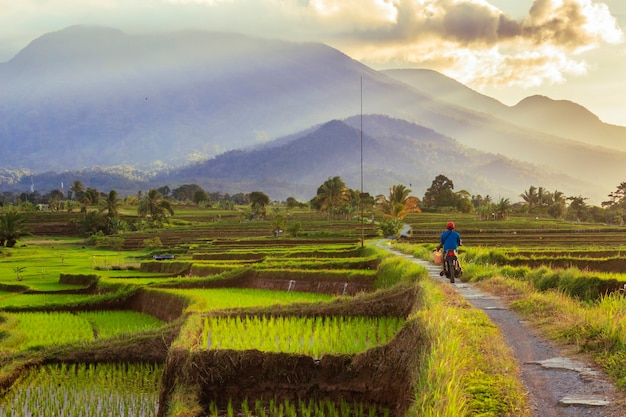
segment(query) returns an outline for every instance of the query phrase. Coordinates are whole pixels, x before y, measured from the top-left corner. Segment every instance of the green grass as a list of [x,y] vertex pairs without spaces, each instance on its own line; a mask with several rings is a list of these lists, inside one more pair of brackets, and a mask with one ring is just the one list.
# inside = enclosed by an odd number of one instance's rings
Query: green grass
[[497,328],[482,311],[472,308],[449,286],[435,283],[430,280],[424,280],[419,283],[424,289],[425,298],[423,309],[416,314],[417,318],[423,321],[431,344],[424,351],[417,381],[414,404],[408,414],[423,417],[500,416],[514,415],[519,416],[529,416],[530,412],[525,403],[525,391],[519,378],[519,367]]
[[1,326],[10,330],[10,336],[0,342],[0,348],[12,351],[25,350],[48,346],[56,346],[78,342],[94,340],[93,330],[89,322],[71,313],[27,312],[29,313],[3,313],[7,320],[6,324]]
[[372,347],[386,344],[391,340],[404,324],[404,320],[396,317],[385,317],[379,318],[334,316],[309,318],[289,317],[268,318],[264,317],[204,317],[204,326],[201,341],[202,349],[231,349],[238,350],[257,349],[264,352],[279,352],[304,354],[319,358],[326,354],[352,354],[364,351]]
[[94,311],[92,312],[82,312],[78,313],[79,317],[88,321],[92,327],[95,336],[100,339],[149,330],[158,328],[166,324],[155,317],[145,314],[133,311]]
[[14,351],[33,349],[48,346],[57,346],[80,342],[89,342],[96,339],[100,339],[158,328],[165,323],[151,316],[131,311],[106,311],[104,312],[82,312],[77,314],[61,312],[41,312],[3,313],[4,322],[0,323],[0,330],[6,331],[10,335],[0,341],[0,349]]
[[162,291],[182,295],[193,300],[194,304],[188,307],[187,311],[195,312],[238,308],[257,307],[262,307],[274,305],[281,305],[295,303],[311,303],[331,300],[336,297],[330,295],[313,293],[278,291],[241,288],[230,288],[226,289],[168,289]]
[[210,403],[208,417],[230,416],[251,417],[263,416],[268,417],[315,417],[319,416],[330,417],[348,417],[352,416],[359,417],[387,417],[391,415],[391,411],[387,408],[358,402],[351,402],[345,401],[335,402],[327,398],[316,400],[307,400],[299,399],[296,401],[272,399],[268,401],[257,400],[251,403],[247,399],[240,403],[229,400],[226,407],[219,408],[216,403]]
[[[75,239],[69,240],[47,240],[43,242],[35,240],[26,240],[23,246],[18,246],[14,248],[4,248],[0,255],[0,284],[22,285],[34,290],[45,291],[66,290],[78,287],[58,284],[60,274],[97,274],[104,278],[118,276],[136,276],[138,271],[126,269],[130,265],[138,265],[138,259],[146,256],[146,251],[117,251],[93,248],[82,245],[82,241]],[[19,278],[16,269],[22,269]]]
[[94,299],[94,295],[76,294],[31,294],[9,293],[0,294],[0,310],[10,307],[15,308],[40,308],[81,304]]

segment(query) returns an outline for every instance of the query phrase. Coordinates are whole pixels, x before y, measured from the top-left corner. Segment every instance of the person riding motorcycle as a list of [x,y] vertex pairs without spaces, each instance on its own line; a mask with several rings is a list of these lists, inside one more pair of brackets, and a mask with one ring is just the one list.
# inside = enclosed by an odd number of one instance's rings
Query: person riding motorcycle
[[448,251],[454,251],[458,256],[458,247],[462,245],[462,241],[459,233],[455,229],[455,223],[451,221],[446,224],[446,231],[442,232],[440,238],[440,242],[436,250],[443,248],[443,254],[442,271],[440,272],[440,276],[443,276],[445,272],[444,268],[445,266],[445,259]]

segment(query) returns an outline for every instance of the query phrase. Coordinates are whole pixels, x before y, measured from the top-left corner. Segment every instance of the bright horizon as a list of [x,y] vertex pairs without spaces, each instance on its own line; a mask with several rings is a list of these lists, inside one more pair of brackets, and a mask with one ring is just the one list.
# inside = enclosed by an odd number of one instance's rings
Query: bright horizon
[[0,62],[8,61],[33,40],[45,34],[76,25],[99,25],[113,27],[130,34],[192,29],[235,32],[255,36],[295,41],[322,42],[375,69],[404,68],[426,68],[436,70],[508,105],[513,105],[529,95],[544,95],[556,100],[571,100],[587,108],[608,123],[626,126],[626,93],[624,29],[626,25],[626,2],[622,0],[293,0],[135,0],[128,2],[117,0],[0,0]]

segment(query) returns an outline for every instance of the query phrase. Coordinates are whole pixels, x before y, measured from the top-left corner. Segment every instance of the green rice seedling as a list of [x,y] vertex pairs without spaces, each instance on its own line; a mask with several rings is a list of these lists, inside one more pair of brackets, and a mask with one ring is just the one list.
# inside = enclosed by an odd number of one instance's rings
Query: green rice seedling
[[19,294],[11,293],[10,295],[0,298],[0,309],[11,310],[20,309],[49,307],[54,306],[71,305],[88,301],[94,298],[92,295],[78,294]]
[[91,324],[94,334],[100,339],[116,336],[122,334],[126,334],[159,328],[166,323],[152,316],[134,311],[95,311],[93,312],[82,312],[77,315],[85,319]]
[[209,407],[209,416],[212,417],[218,417],[219,415],[219,411],[216,404],[213,402],[212,402]]
[[275,305],[282,305],[294,303],[310,303],[322,301],[328,301],[334,298],[332,295],[289,291],[278,291],[238,288],[230,288],[226,289],[169,289],[164,291],[185,296],[193,300],[194,304],[187,309],[193,312],[235,308],[260,307]]
[[6,313],[8,317],[14,318],[17,322],[15,328],[11,330],[11,336],[0,342],[0,347],[7,349],[20,350],[30,349],[43,346],[58,345],[66,344],[81,341],[93,341],[93,331],[90,324],[85,320],[77,316],[70,313],[30,312],[24,313]]
[[162,367],[149,365],[111,364],[104,365],[84,364],[74,365],[56,364],[31,369],[22,376],[0,402],[0,415],[18,417],[35,416],[56,417],[77,416],[86,417],[106,415],[148,417],[156,416],[158,397]]
[[234,417],[234,410],[233,406],[232,399],[229,399],[227,407],[227,416],[230,417]]
[[39,311],[45,308],[54,307],[69,307],[78,308],[111,300],[116,300],[125,298],[135,291],[134,287],[126,286],[112,286],[109,291],[98,295],[72,294],[21,294],[0,299],[0,310],[9,311]]
[[308,403],[303,400],[299,398],[298,400],[298,404],[300,415],[303,417],[311,417],[312,415],[312,410],[313,406],[312,404],[312,400],[308,400],[310,401]]
[[391,340],[404,324],[404,320],[396,317],[373,318],[365,317],[336,317],[330,318],[272,317],[205,317],[201,340],[203,349],[233,349],[237,350],[256,349],[266,352],[281,352],[306,354],[318,358],[326,354],[351,354],[364,351],[372,347],[386,344]]
[[242,413],[244,417],[251,417],[251,411],[249,407],[248,400],[247,398],[242,402],[241,407],[241,413]]
[[163,322],[151,316],[133,311],[107,311],[103,312],[84,312],[76,314],[65,312],[33,312],[5,313],[6,317],[14,324],[8,330],[9,336],[0,341],[0,348],[11,350],[24,350],[47,346],[68,344],[81,341],[92,341],[96,338],[104,338],[158,328],[162,326]]

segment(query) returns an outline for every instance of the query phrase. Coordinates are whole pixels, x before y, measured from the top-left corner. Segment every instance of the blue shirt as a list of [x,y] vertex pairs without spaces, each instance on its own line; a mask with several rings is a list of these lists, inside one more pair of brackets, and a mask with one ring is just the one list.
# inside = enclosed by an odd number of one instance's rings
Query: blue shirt
[[460,234],[454,230],[447,230],[442,233],[440,238],[440,242],[443,246],[444,252],[445,253],[450,250],[455,250],[461,245],[461,241]]

